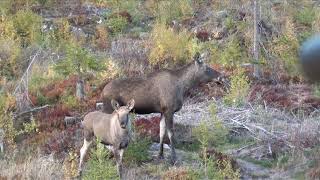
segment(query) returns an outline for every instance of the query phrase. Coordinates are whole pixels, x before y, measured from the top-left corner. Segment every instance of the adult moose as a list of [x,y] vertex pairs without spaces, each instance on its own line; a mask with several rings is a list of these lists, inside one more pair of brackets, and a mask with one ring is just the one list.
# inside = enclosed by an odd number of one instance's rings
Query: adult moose
[[163,70],[149,74],[146,78],[135,78],[117,79],[112,81],[105,86],[101,95],[104,105],[104,111],[108,113],[112,113],[111,99],[115,99],[122,105],[127,103],[131,99],[135,99],[135,105],[133,111],[138,114],[161,113],[160,128],[160,143],[159,158],[163,158],[163,141],[166,131],[167,131],[171,146],[171,160],[173,164],[176,159],[176,155],[174,146],[175,142],[173,128],[173,117],[174,113],[180,110],[182,106],[184,98],[184,94],[191,88],[196,86],[201,83],[206,83],[213,80],[221,80],[221,74],[208,66],[203,61],[204,57],[197,52],[194,57],[194,62],[191,63],[177,70]]

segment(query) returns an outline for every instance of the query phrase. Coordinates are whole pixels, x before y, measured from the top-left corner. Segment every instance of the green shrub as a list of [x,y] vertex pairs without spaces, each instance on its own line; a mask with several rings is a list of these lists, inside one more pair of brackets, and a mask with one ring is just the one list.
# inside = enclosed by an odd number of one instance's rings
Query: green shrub
[[193,13],[192,2],[189,0],[177,0],[173,1],[169,0],[166,0],[157,2],[156,7],[155,13],[156,11],[156,16],[158,20],[159,21],[163,23],[169,23],[173,21],[174,20],[180,20],[184,18],[191,17],[191,16]]
[[11,146],[15,146],[15,141],[14,143],[15,138],[18,134],[18,132],[14,127],[13,120],[14,122],[12,111],[11,113],[11,108],[13,108],[15,102],[15,98],[11,95],[7,93],[2,93],[4,92],[0,93],[0,128],[3,129],[5,134],[4,137],[5,142],[6,142]]
[[84,75],[89,71],[93,71],[97,72],[105,70],[104,69],[104,63],[99,60],[101,59],[96,59],[88,50],[73,43],[68,43],[65,50],[66,52],[66,57],[55,65],[54,70],[58,73],[56,74],[61,74],[65,76],[76,74],[82,77]]
[[117,16],[109,18],[106,25],[111,29],[113,35],[115,35],[123,32],[128,24],[127,19],[121,16]]
[[36,99],[37,105],[42,106],[44,105],[53,103],[54,101],[45,96],[40,92],[36,92]]
[[298,40],[295,34],[291,33],[293,34],[289,34],[283,35],[273,41],[272,46],[274,52],[281,60],[281,62],[280,62],[283,66],[285,71],[291,75],[298,75],[300,74],[298,62],[299,41]]
[[65,93],[65,95],[64,93],[62,97],[61,95],[60,102],[63,104],[68,108],[73,109],[77,108],[78,106],[79,108],[79,103],[80,103],[78,99],[71,93]]
[[150,160],[149,153],[148,154],[149,146],[150,146],[152,142],[150,139],[146,138],[138,138],[134,141],[130,142],[127,148],[124,152],[124,162],[128,163],[129,164],[138,164],[138,165],[142,164],[142,163]]
[[247,96],[249,92],[250,85],[249,80],[244,71],[245,70],[239,69],[238,72],[231,77],[231,86],[228,93],[224,96],[223,100],[225,104],[235,106],[239,106],[243,105],[246,101]]
[[179,32],[181,33],[176,33],[170,29],[166,27],[166,25],[162,23],[156,23],[151,33],[151,41],[153,44],[149,56],[150,63],[153,65],[161,65],[165,66],[175,64],[182,64],[186,62],[192,55],[192,43],[189,38],[189,34],[185,31]]
[[9,12],[11,3],[10,0],[1,0],[0,3],[0,12],[1,16],[3,14],[8,14]]
[[38,132],[38,127],[39,127],[35,120],[35,119],[32,115],[31,117],[31,121],[28,123],[23,123],[23,128],[24,126],[23,130],[20,130],[19,134],[26,133],[36,132],[34,131]]
[[19,10],[15,15],[13,19],[14,25],[16,32],[20,37],[22,41],[22,46],[25,47],[40,40],[41,34],[41,30],[42,20],[41,16],[38,15],[34,13],[30,10]]
[[299,44],[303,43],[304,41],[313,35],[313,32],[309,31],[306,31],[299,33],[299,37],[298,38]]
[[44,6],[51,2],[51,0],[35,0],[42,6]]
[[57,45],[62,44],[71,40],[72,37],[71,32],[71,27],[68,20],[63,18],[54,21],[54,26],[56,27],[53,32],[53,34],[50,34],[51,38],[51,40],[57,44]]
[[209,118],[207,122],[203,121],[202,121],[199,126],[194,129],[194,133],[195,137],[199,140],[202,149],[210,147],[214,147],[213,146],[217,148],[227,142],[227,136],[229,132],[229,130],[224,126],[222,121],[217,117],[217,109],[216,104],[212,102],[209,106],[210,116],[210,120]]
[[141,10],[140,6],[141,2],[138,0],[127,0],[125,1],[120,1],[121,3],[121,7],[119,8],[123,11],[127,11],[132,17],[132,23],[137,24],[139,24],[143,16],[142,10]]
[[313,95],[317,96],[315,97],[320,97],[320,84],[318,83],[317,83],[313,85]]
[[225,25],[228,30],[230,30],[235,29],[236,25],[233,19],[231,18],[233,17],[227,17],[224,22]]
[[[213,103],[209,104],[210,120],[206,123],[202,121],[198,127],[194,130],[194,134],[201,143],[201,152],[203,159],[201,169],[197,170],[199,171],[191,172],[198,179],[216,179],[220,180],[227,179],[239,179],[240,175],[239,170],[233,171],[230,160],[224,160],[221,162],[212,158],[207,158],[207,153],[208,148],[213,147],[213,146],[218,149],[220,148],[218,147],[227,143],[227,136],[229,132],[227,128],[223,125],[222,121],[218,119],[217,115],[217,106]],[[208,127],[214,127],[211,129]]]
[[5,77],[10,80],[16,78],[19,74],[21,70],[21,67],[19,63],[19,59],[21,55],[21,49],[18,42],[10,38],[8,38],[0,37],[0,70],[1,68],[0,74],[0,78]]
[[314,9],[312,8],[305,8],[298,10],[297,14],[295,16],[295,21],[300,24],[311,27],[313,23],[315,20],[316,15]]
[[37,93],[38,90],[45,87],[49,84],[53,84],[54,82],[63,79],[57,74],[56,74],[53,68],[53,66],[48,66],[50,67],[43,68],[38,65],[33,65],[31,72],[31,77],[29,81],[29,91],[32,93]]
[[229,40],[221,52],[220,59],[220,65],[221,63],[224,67],[231,68],[237,67],[239,65],[245,61],[242,60],[246,57],[245,56],[243,49],[241,48],[239,40],[236,38],[231,38],[231,40]]
[[92,149],[90,158],[86,164],[88,164],[87,165],[83,173],[83,179],[86,180],[92,180],[111,179],[119,179],[119,177],[117,173],[117,168],[114,164],[109,158],[109,153],[110,152],[105,149],[103,144],[101,144],[99,140],[96,141],[97,147],[94,149]]
[[229,133],[229,132],[228,128],[224,126],[223,122],[217,116],[217,109],[216,104],[212,102],[209,106],[209,110],[211,117],[209,122],[213,128],[213,133],[211,139],[212,140],[214,145],[218,148],[221,145],[225,144],[227,141],[227,136]]

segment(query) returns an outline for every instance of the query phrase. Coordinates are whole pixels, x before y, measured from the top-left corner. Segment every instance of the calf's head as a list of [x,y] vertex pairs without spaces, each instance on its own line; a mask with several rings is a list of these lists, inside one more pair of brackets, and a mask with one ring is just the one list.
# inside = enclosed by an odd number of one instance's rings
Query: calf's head
[[111,104],[114,110],[114,112],[117,117],[117,119],[121,128],[125,129],[127,126],[129,119],[129,114],[132,109],[133,109],[135,101],[132,99],[130,100],[126,106],[122,106],[120,107],[119,103],[115,100],[112,99],[111,102]]

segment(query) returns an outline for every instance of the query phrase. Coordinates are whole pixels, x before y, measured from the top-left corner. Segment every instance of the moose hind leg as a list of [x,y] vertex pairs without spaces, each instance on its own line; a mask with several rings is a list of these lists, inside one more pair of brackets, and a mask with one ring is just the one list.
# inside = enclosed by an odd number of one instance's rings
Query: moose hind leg
[[175,143],[174,131],[173,118],[173,113],[167,113],[165,117],[167,129],[168,136],[170,141],[171,155],[171,162],[173,165],[176,161]]
[[87,141],[89,140],[84,139],[84,143],[81,149],[80,150],[80,160],[79,167],[78,171],[81,172],[82,170],[82,168],[83,160],[86,154],[88,149],[90,146],[92,141]]
[[165,118],[162,114],[161,116],[160,125],[160,131],[159,135],[160,139],[160,146],[159,153],[158,157],[161,159],[163,159],[163,142],[166,131],[166,125]]

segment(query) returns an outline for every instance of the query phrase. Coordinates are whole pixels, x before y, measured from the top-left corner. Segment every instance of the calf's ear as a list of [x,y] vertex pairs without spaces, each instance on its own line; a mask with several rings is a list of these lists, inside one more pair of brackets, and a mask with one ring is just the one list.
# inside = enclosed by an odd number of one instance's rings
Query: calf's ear
[[111,101],[111,105],[114,110],[117,110],[120,106],[118,102],[116,100],[112,99]]
[[127,109],[132,110],[134,106],[135,102],[134,99],[132,99],[128,102],[127,107]]

